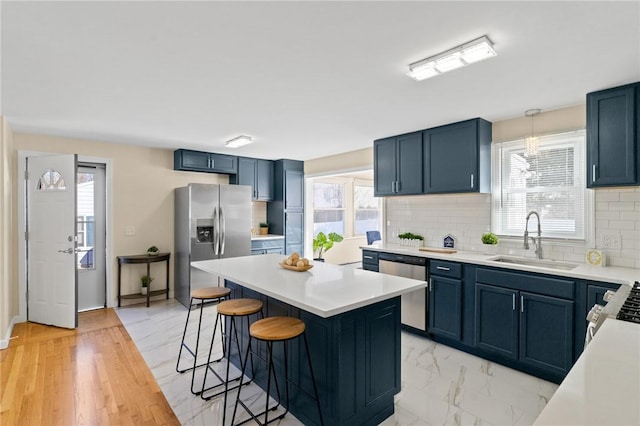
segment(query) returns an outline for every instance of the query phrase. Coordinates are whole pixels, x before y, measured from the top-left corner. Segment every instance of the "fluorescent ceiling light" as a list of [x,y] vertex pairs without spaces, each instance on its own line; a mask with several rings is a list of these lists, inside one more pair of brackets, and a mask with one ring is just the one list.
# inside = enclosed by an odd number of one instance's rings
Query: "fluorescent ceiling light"
[[497,55],[493,47],[493,43],[485,36],[435,55],[409,65],[410,71],[406,74],[415,80],[420,81],[437,75],[449,71],[465,66],[469,64],[481,61]]
[[252,138],[248,136],[241,135],[226,142],[226,147],[233,148],[237,148],[252,143]]

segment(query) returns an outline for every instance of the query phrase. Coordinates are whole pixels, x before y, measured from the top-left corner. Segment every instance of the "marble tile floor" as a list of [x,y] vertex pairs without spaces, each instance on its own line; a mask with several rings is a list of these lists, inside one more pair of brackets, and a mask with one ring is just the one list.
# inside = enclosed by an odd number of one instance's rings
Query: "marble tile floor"
[[[555,391],[557,385],[434,342],[428,339],[402,332],[402,391],[396,396],[395,414],[383,422],[384,426],[401,425],[531,425]],[[222,425],[222,396],[206,401],[189,392],[191,373],[179,374],[174,370],[187,312],[186,308],[173,299],[154,302],[148,309],[144,304],[114,309],[137,346],[182,425]],[[204,362],[210,344],[212,325],[215,319],[215,306],[205,306],[199,355]],[[263,407],[265,394],[254,384],[242,389],[242,398]],[[199,309],[191,313],[187,342],[194,348]],[[288,426],[302,424],[289,413],[285,418],[273,424]],[[229,395],[227,424],[229,422],[236,393]],[[201,388],[202,374],[197,374],[195,388]],[[226,365],[224,361],[216,364],[217,371],[223,372]],[[216,340],[214,355],[222,354],[220,344]],[[191,363],[191,359],[183,353],[183,363]],[[240,418],[247,418],[243,412]]]

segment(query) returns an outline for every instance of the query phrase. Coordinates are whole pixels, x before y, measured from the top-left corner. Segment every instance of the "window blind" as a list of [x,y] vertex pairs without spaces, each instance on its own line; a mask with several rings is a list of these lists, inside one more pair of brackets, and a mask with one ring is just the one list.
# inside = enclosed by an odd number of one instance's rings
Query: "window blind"
[[[534,152],[527,152],[526,140],[517,140],[500,144],[494,152],[494,160],[498,167],[494,168],[493,201],[493,220],[495,232],[502,235],[520,236],[524,234],[527,213],[535,210],[540,216],[543,236],[572,239],[585,239],[585,138],[584,131],[579,131],[538,137],[537,148]],[[533,218],[529,222],[529,231],[537,231],[537,221]]]

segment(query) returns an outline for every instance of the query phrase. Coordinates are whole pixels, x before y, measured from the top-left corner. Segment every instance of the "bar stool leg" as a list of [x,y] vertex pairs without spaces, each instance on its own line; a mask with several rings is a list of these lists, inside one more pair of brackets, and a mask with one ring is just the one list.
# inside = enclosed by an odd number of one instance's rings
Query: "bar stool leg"
[[183,347],[185,346],[184,342],[188,325],[189,320],[191,311],[193,304],[193,298],[191,298],[186,321],[184,329],[178,357],[176,365],[176,372],[181,373],[182,373],[189,370],[188,369],[184,370],[180,370],[179,367]]

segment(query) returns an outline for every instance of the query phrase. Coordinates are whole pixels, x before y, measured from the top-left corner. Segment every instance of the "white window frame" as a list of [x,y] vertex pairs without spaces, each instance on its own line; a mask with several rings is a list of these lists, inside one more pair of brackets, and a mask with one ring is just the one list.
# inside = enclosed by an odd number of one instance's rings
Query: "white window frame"
[[[583,244],[592,242],[594,233],[593,208],[593,191],[586,188],[586,138],[584,129],[570,132],[556,133],[538,137],[538,147],[548,147],[571,142],[575,149],[574,159],[575,189],[584,191],[583,196],[582,220],[583,235],[559,234],[545,233],[544,222],[542,228],[542,235],[547,240],[556,240]],[[522,223],[519,227],[508,229],[503,228],[505,214],[508,214],[502,201],[506,190],[503,186],[502,165],[502,156],[503,150],[517,148],[526,149],[526,139],[520,139],[492,144],[492,231],[505,238],[522,238],[526,221],[523,217]],[[529,224],[529,231],[535,230],[537,225],[534,217]]]

